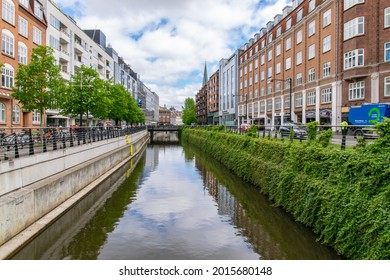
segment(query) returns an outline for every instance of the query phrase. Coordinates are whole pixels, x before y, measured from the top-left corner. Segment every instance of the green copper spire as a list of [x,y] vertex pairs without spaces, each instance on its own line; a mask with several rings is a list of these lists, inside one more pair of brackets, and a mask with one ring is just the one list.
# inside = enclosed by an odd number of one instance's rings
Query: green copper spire
[[207,69],[206,60],[205,62],[204,74],[203,81],[203,85],[201,86],[205,86],[206,85],[208,81]]

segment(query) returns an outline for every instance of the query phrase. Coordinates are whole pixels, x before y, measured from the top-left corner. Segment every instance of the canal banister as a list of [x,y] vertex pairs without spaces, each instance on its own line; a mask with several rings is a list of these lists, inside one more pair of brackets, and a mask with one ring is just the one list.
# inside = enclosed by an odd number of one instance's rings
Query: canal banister
[[[128,137],[124,136],[85,145],[14,159],[10,161],[0,163],[0,245],[4,243],[26,228],[44,215],[81,190],[86,186],[122,162],[131,158],[141,150],[149,141],[148,131],[144,130]],[[131,148],[134,154],[131,155]]]

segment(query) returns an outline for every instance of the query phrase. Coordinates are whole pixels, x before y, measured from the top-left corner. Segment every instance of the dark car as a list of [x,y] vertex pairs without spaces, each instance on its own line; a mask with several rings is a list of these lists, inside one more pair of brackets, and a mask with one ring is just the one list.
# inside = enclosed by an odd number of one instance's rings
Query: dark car
[[285,123],[279,127],[279,132],[281,137],[289,137],[291,128],[294,132],[294,138],[298,138],[299,139],[301,138],[306,139],[307,137],[307,133],[306,128],[295,123]]

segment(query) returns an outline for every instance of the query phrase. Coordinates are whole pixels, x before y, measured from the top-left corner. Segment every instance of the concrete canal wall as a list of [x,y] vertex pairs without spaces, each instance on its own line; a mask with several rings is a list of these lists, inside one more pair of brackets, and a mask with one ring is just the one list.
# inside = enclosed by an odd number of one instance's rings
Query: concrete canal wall
[[[146,130],[131,135],[83,145],[56,151],[26,157],[7,162],[1,162],[0,167],[0,245],[2,245],[45,215],[75,195],[82,192],[85,188],[103,175],[128,161],[146,146],[149,141],[149,135]],[[68,210],[64,208],[59,212]]]

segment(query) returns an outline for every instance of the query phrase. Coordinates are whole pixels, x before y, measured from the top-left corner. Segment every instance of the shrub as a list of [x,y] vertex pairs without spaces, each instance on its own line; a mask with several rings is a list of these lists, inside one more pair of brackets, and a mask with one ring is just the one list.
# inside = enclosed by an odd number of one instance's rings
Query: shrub
[[317,136],[318,124],[318,122],[314,121],[315,122],[311,122],[306,125],[307,126],[307,130],[308,138],[309,142],[315,141]]

